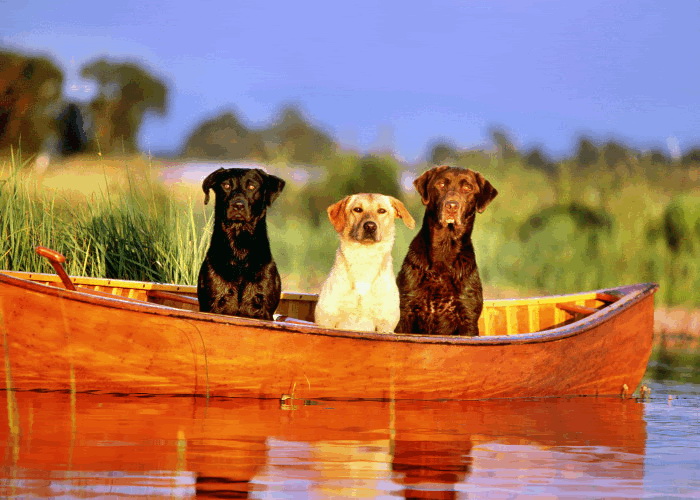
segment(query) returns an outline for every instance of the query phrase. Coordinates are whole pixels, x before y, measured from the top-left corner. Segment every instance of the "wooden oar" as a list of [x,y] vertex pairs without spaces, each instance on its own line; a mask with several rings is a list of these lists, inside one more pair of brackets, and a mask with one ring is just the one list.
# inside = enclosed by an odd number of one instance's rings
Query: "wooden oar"
[[77,289],[62,266],[66,259],[63,255],[58,252],[42,246],[37,246],[35,249],[36,253],[47,258],[62,281],[66,289],[73,290]]
[[[37,246],[35,249],[36,253],[48,259],[51,264],[62,281],[66,289],[76,291],[76,287],[62,266],[66,259],[63,255],[56,251],[42,246]],[[182,303],[198,306],[199,302],[196,298],[160,291],[150,290],[147,292],[149,297],[158,297],[178,301]],[[82,287],[79,291],[93,295],[97,295],[124,300],[143,303],[143,300],[106,293],[101,291],[86,289]],[[275,320],[281,322],[285,322],[306,325],[316,325],[314,323],[287,316],[278,316]]]

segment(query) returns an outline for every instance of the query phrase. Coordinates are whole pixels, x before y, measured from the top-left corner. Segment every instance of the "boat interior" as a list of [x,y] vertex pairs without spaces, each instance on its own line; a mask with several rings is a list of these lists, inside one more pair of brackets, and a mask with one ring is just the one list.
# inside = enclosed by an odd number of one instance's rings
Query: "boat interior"
[[[513,335],[541,331],[566,325],[589,316],[619,300],[621,296],[611,293],[586,292],[582,293],[531,298],[484,300],[484,306],[479,322],[480,336]],[[79,292],[122,299],[128,301],[147,302],[184,310],[199,311],[196,286],[166,284],[97,278],[71,277],[71,282]],[[276,319],[301,324],[313,324],[317,295],[304,293],[283,292],[276,314]],[[59,288],[70,288],[70,283],[66,284],[60,276],[52,274],[1,271],[8,275]]]

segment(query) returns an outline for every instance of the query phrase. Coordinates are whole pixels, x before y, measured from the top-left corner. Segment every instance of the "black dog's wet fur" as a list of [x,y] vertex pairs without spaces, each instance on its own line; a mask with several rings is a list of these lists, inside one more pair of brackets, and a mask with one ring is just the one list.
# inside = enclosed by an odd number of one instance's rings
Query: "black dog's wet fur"
[[[497,194],[496,189],[478,173],[451,167],[437,167],[417,179],[415,184],[426,206],[422,227],[411,243],[397,278],[397,283],[400,293],[400,304],[401,316],[395,332],[441,335],[478,336],[478,320],[483,307],[482,287],[471,239],[476,211],[481,212]],[[460,225],[439,223],[441,195],[434,187],[436,180],[446,175],[458,178],[467,172],[472,176],[470,180],[478,189],[471,193],[459,195],[465,205]]]
[[[205,195],[205,205],[208,201],[210,188],[216,195],[214,225],[210,246],[200,269],[198,280],[198,295],[201,311],[271,320],[280,300],[281,288],[280,276],[270,250],[266,221],[266,210],[277,197],[284,187],[284,181],[259,169],[221,168],[209,175],[202,184]],[[245,210],[234,209],[234,202],[242,203]]]

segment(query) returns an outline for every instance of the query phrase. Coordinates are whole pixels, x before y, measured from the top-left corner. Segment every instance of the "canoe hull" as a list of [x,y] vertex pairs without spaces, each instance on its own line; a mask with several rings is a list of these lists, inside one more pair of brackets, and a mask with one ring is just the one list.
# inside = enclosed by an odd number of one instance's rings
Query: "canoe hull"
[[575,395],[616,395],[636,389],[645,371],[652,345],[654,285],[616,304],[594,321],[584,321],[543,334],[529,334],[510,337],[454,338],[368,334],[327,330],[313,326],[280,324],[185,311],[145,304],[127,304],[120,300],[95,297],[0,275],[0,326],[2,330],[3,378],[7,389],[131,394],[135,393],[267,398],[352,399],[476,399],[566,396]]

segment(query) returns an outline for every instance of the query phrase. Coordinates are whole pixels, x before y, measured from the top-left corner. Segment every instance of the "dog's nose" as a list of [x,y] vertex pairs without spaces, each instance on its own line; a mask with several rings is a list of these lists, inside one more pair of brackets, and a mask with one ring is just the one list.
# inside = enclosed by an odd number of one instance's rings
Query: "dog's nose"
[[455,211],[458,209],[459,205],[460,204],[456,201],[446,201],[445,204],[445,208],[450,211]]
[[368,233],[373,233],[375,232],[377,228],[377,224],[376,223],[371,221],[368,221],[363,224],[364,231]]
[[232,208],[235,210],[241,211],[245,208],[245,204],[241,201],[234,201],[232,204]]

